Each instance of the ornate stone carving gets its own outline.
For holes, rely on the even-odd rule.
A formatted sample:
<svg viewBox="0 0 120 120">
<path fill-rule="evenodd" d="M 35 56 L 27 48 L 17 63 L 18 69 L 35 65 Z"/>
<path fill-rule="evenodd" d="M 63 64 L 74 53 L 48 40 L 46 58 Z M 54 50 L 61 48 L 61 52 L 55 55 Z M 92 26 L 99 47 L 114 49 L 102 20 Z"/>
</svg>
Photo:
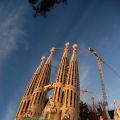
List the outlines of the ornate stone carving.
<svg viewBox="0 0 120 120">
<path fill-rule="evenodd" d="M 50 113 L 54 113 L 53 114 L 57 112 L 57 111 L 56 107 L 55 102 L 52 98 L 53 97 L 49 97 L 50 105 Z"/>
<path fill-rule="evenodd" d="M 70 118 L 69 119 L 68 109 L 66 105 L 65 107 L 62 114 L 63 114 L 63 116 L 62 120 L 69 120 Z"/>
<path fill-rule="evenodd" d="M 120 109 L 118 107 L 117 100 L 114 100 L 114 120 L 120 120 Z"/>
<path fill-rule="evenodd" d="M 54 83 L 51 83 L 51 84 L 44 86 L 44 91 L 47 92 L 52 89 L 54 89 Z"/>
</svg>

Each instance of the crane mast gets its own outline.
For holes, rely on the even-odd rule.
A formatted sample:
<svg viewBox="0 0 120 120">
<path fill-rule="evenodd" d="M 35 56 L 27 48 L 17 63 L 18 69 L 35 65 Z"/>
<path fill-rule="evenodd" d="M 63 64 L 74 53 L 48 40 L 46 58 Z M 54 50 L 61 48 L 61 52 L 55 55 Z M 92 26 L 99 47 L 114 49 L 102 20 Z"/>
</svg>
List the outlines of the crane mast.
<svg viewBox="0 0 120 120">
<path fill-rule="evenodd" d="M 106 91 L 105 86 L 105 82 L 103 73 L 102 68 L 100 56 L 99 55 L 96 57 L 98 65 L 98 70 L 100 75 L 101 85 L 102 89 L 103 101 L 104 106 L 108 107 L 106 106 L 108 106 L 107 99 Z"/>
<path fill-rule="evenodd" d="M 107 96 L 106 92 L 105 85 L 104 75 L 102 70 L 102 66 L 101 62 L 103 62 L 105 65 L 105 61 L 102 59 L 101 58 L 99 54 L 97 54 L 97 53 L 94 49 L 90 48 L 89 47 L 88 52 L 96 56 L 96 58 L 98 66 L 98 70 L 100 75 L 101 85 L 102 90 L 103 102 L 103 107 L 105 108 L 103 108 L 106 113 L 108 120 L 111 120 L 109 115 L 108 112 L 108 107 Z"/>
<path fill-rule="evenodd" d="M 106 106 L 108 106 L 107 99 L 106 91 L 105 86 L 105 82 L 103 73 L 101 61 L 104 63 L 105 63 L 105 61 L 101 59 L 100 55 L 96 53 L 97 52 L 93 49 L 91 48 L 87 49 L 90 51 L 88 52 L 96 56 L 96 58 L 98 66 L 98 72 L 99 70 L 101 84 L 102 90 L 103 102 L 104 106 L 108 107 Z"/>
</svg>

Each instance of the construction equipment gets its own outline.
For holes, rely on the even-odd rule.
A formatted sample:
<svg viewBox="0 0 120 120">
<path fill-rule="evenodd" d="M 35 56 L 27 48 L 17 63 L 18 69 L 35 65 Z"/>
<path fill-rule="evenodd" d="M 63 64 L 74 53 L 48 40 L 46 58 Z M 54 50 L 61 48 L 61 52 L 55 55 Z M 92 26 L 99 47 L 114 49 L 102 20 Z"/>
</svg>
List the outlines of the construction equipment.
<svg viewBox="0 0 120 120">
<path fill-rule="evenodd" d="M 84 104 L 86 101 L 86 94 L 88 91 L 84 88 L 80 91 L 82 91 L 82 100 Z"/>
<path fill-rule="evenodd" d="M 104 106 L 108 106 L 107 97 L 106 93 L 105 84 L 104 77 L 102 69 L 101 60 L 104 64 L 105 61 L 102 59 L 101 58 L 99 54 L 97 54 L 95 50 L 91 48 L 87 49 L 90 51 L 88 52 L 96 56 L 96 59 L 98 64 L 98 68 L 100 76 L 101 84 L 103 97 Z"/>
<path fill-rule="evenodd" d="M 93 113 L 95 111 L 95 107 L 94 96 L 91 96 L 91 100 L 92 110 Z"/>
<path fill-rule="evenodd" d="M 104 75 L 102 70 L 102 66 L 101 62 L 103 62 L 105 65 L 105 60 L 100 57 L 100 56 L 94 49 L 90 48 L 88 50 L 89 53 L 95 55 L 98 65 L 98 70 L 100 75 L 101 85 L 102 89 L 103 101 L 104 109 L 106 113 L 108 120 L 110 120 L 109 114 L 108 113 L 108 109 L 107 111 L 108 107 L 107 96 L 106 92 L 105 85 Z"/>
<path fill-rule="evenodd" d="M 89 91 L 85 88 L 82 88 L 81 90 L 80 88 L 80 92 L 82 92 L 82 102 L 85 103 L 86 103 L 86 97 L 87 93 L 94 95 L 92 94 L 94 94 L 102 96 L 100 95 L 103 95 L 93 91 Z M 92 95 L 92 99 L 93 101 L 93 97 Z"/>
</svg>

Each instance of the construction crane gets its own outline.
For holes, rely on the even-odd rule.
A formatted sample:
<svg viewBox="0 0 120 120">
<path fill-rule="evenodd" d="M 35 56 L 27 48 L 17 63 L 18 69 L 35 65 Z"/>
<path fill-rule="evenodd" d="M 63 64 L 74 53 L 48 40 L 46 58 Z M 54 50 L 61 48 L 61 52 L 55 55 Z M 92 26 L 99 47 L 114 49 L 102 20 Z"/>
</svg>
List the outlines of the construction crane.
<svg viewBox="0 0 120 120">
<path fill-rule="evenodd" d="M 92 110 L 93 113 L 95 111 L 95 107 L 94 96 L 91 96 L 91 100 Z"/>
<path fill-rule="evenodd" d="M 99 54 L 97 54 L 95 50 L 91 48 L 90 48 L 88 49 L 90 53 L 96 56 L 96 59 L 98 64 L 98 68 L 100 76 L 101 83 L 102 91 L 103 98 L 104 106 L 108 106 L 107 98 L 105 86 L 105 82 L 103 73 L 102 68 L 101 61 L 104 62 L 106 61 L 102 60 Z"/>
<path fill-rule="evenodd" d="M 86 94 L 88 91 L 84 88 L 81 90 L 80 90 L 82 93 L 82 100 L 84 104 L 86 101 Z"/>
<path fill-rule="evenodd" d="M 108 112 L 108 106 L 107 97 L 105 85 L 104 75 L 102 70 L 102 66 L 101 62 L 103 62 L 105 65 L 105 60 L 103 60 L 100 56 L 94 49 L 90 48 L 88 50 L 89 53 L 94 55 L 96 58 L 98 65 L 98 69 L 100 76 L 101 83 L 102 91 L 103 101 L 104 109 L 106 113 L 108 120 L 110 120 L 110 118 Z"/>
<path fill-rule="evenodd" d="M 86 95 L 87 93 L 92 94 L 101 95 L 99 96 L 103 95 L 93 91 L 89 91 L 85 88 L 82 88 L 81 90 L 80 88 L 80 92 L 82 92 L 82 102 L 85 103 L 86 103 Z"/>
</svg>

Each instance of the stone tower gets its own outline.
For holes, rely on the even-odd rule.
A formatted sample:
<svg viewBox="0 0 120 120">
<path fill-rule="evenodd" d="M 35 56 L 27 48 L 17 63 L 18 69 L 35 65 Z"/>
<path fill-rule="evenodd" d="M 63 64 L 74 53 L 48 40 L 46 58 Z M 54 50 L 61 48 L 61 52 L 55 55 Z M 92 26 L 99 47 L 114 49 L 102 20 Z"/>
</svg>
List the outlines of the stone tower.
<svg viewBox="0 0 120 120">
<path fill-rule="evenodd" d="M 65 88 L 64 103 L 62 109 L 62 113 L 61 118 L 62 120 L 67 119 L 74 120 L 78 120 L 79 118 L 79 106 L 80 92 L 79 77 L 78 66 L 76 54 L 77 50 L 77 46 L 75 43 L 73 46 L 73 53 L 70 61 L 68 73 L 66 82 L 65 86 L 64 90 Z"/>
<path fill-rule="evenodd" d="M 38 79 L 36 83 L 35 88 L 31 97 L 32 101 L 31 99 L 30 105 L 27 112 L 28 112 L 28 113 L 30 117 L 37 116 L 41 115 L 42 111 L 45 106 L 46 94 L 43 89 L 44 89 L 44 86 L 49 84 L 50 80 L 51 70 L 51 64 L 53 53 L 55 49 L 56 48 L 52 48 L 50 51 L 50 54 L 41 71 L 41 73 L 38 77 Z"/>
<path fill-rule="evenodd" d="M 43 108 L 45 103 L 46 95 L 43 90 L 43 87 L 48 84 L 49 84 L 51 69 L 51 62 L 54 50 L 56 49 L 54 48 L 52 48 L 50 52 L 50 54 L 48 58 L 45 63 L 45 57 L 42 57 L 42 59 L 39 66 L 35 72 L 26 90 L 22 99 L 18 108 L 18 110 L 16 114 L 15 119 L 18 120 L 22 118 L 34 116 L 38 115 L 37 116 L 41 114 Z"/>
<path fill-rule="evenodd" d="M 36 80 L 41 72 L 43 66 L 45 62 L 45 57 L 42 57 L 41 60 L 40 64 L 37 69 L 33 75 L 33 76 L 29 84 L 28 85 L 26 90 L 23 96 L 17 111 L 16 115 L 16 119 L 19 118 L 17 119 L 22 118 L 23 118 L 23 115 L 24 117 L 30 103 L 32 93 L 33 93 L 35 87 L 36 81 Z"/>
<path fill-rule="evenodd" d="M 44 117 L 49 119 L 52 120 L 78 120 L 79 118 L 79 93 L 80 95 L 79 89 L 80 91 L 79 84 L 79 79 L 78 66 L 76 54 L 77 50 L 77 46 L 75 43 L 73 46 L 73 53 L 70 61 L 70 65 L 69 62 L 68 56 L 69 50 L 69 43 L 66 43 L 66 45 L 63 54 L 58 70 L 56 77 L 56 82 L 54 84 L 54 89 L 53 94 L 45 108 L 43 114 Z"/>
<path fill-rule="evenodd" d="M 55 120 L 59 120 L 61 119 L 61 115 L 62 111 L 61 108 L 63 104 L 64 100 L 64 91 L 65 93 L 64 89 L 66 81 L 68 69 L 69 61 L 68 57 L 69 51 L 69 43 L 68 41 L 65 45 L 65 46 L 62 58 L 59 66 L 58 69 L 56 76 L 56 81 L 55 79 L 53 94 L 50 100 L 49 99 L 50 104 L 47 105 L 44 111 L 43 116 L 50 119 Z M 51 104 L 51 100 L 52 102 L 54 104 Z"/>
</svg>

